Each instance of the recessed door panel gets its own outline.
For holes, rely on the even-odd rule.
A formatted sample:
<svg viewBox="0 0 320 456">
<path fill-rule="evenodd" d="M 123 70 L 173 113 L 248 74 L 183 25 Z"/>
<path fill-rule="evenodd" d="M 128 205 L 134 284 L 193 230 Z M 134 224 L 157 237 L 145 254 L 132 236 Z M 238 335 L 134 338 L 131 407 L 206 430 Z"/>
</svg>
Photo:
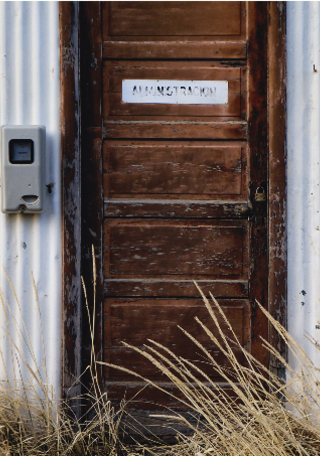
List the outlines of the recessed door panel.
<svg viewBox="0 0 320 456">
<path fill-rule="evenodd" d="M 104 350 L 106 358 L 113 364 L 117 364 L 129 369 L 134 366 L 137 372 L 143 372 L 148 377 L 159 381 L 163 380 L 163 375 L 150 363 L 144 358 L 127 347 L 124 347 L 122 341 L 143 350 L 146 342 L 145 334 L 151 334 L 150 338 L 156 342 L 161 343 L 165 340 L 177 356 L 181 356 L 189 360 L 213 378 L 222 381 L 210 364 L 203 362 L 203 353 L 177 326 L 176 322 L 179 321 L 179 325 L 197 339 L 222 366 L 227 366 L 225 358 L 214 343 L 209 339 L 205 332 L 195 320 L 195 316 L 212 331 L 213 335 L 222 343 L 222 338 L 207 311 L 199 299 L 187 300 L 162 300 L 154 301 L 149 299 L 141 300 L 131 300 L 107 299 L 107 308 L 105 332 L 110 333 L 113 344 L 111 350 L 106 343 Z M 250 334 L 249 307 L 248 301 L 242 300 L 224 300 L 222 308 L 232 325 L 234 333 L 242 346 L 246 346 L 249 342 Z M 106 374 L 111 373 L 114 379 L 123 380 L 134 379 L 131 375 L 126 372 L 106 368 Z M 227 337 L 232 340 L 233 336 L 226 322 L 222 320 L 221 327 Z M 243 353 L 239 349 L 234 352 L 239 361 L 244 361 Z M 217 318 L 219 313 L 215 311 Z"/>
<path fill-rule="evenodd" d="M 147 220 L 142 221 L 138 219 L 134 221 L 105 221 L 105 277 L 111 277 L 132 276 L 137 277 L 156 276 L 169 277 L 173 275 L 191 278 L 216 277 L 225 277 L 242 278 L 247 272 L 248 243 L 246 222 L 208 222 L 172 220 L 166 221 Z"/>
<path fill-rule="evenodd" d="M 171 36 L 175 37 L 180 36 L 223 36 L 230 35 L 239 36 L 241 32 L 241 25 L 240 2 L 214 2 L 212 6 L 209 2 L 187 2 L 183 4 L 173 1 L 166 5 L 160 2 L 107 2 L 106 9 L 104 16 L 104 26 L 105 34 L 114 38 L 119 37 Z"/>
<path fill-rule="evenodd" d="M 103 83 L 104 98 L 103 102 L 104 110 L 104 118 L 133 117 L 142 119 L 146 117 L 219 117 L 241 117 L 242 111 L 245 107 L 242 90 L 241 67 L 227 67 L 218 63 L 185 61 L 181 62 L 171 61 L 164 62 L 160 61 L 155 62 L 143 61 L 111 61 L 105 63 Z M 137 99 L 141 98 L 140 93 L 155 94 L 153 103 L 148 102 L 144 103 L 124 102 L 122 88 L 125 80 L 135 81 L 132 89 Z M 217 81 L 227 84 L 227 102 L 217 104 L 208 83 Z M 170 96 L 178 94 L 183 103 L 172 102 Z M 200 101 L 194 104 L 195 95 L 199 95 Z M 197 85 L 193 86 L 193 81 L 199 81 Z"/>
<path fill-rule="evenodd" d="M 207 142 L 186 142 L 182 143 L 170 142 L 114 142 L 104 141 L 104 196 L 110 198 L 156 198 L 229 199 L 246 200 L 247 186 L 247 163 L 246 144 Z"/>
</svg>

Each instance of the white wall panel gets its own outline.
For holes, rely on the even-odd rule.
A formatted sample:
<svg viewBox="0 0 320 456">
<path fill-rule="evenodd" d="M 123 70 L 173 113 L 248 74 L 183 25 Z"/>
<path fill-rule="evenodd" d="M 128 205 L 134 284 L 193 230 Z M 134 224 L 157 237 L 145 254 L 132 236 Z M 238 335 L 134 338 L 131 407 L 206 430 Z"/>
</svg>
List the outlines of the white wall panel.
<svg viewBox="0 0 320 456">
<path fill-rule="evenodd" d="M 0 2 L 0 125 L 39 124 L 45 125 L 47 130 L 47 157 L 46 184 L 54 183 L 52 194 L 47 193 L 45 213 L 37 215 L 7 215 L 0 212 L 0 285 L 18 323 L 22 328 L 22 318 L 25 321 L 38 362 L 42 363 L 43 358 L 40 327 L 31 278 L 31 270 L 34 275 L 39 297 L 45 340 L 45 347 L 49 380 L 58 395 L 60 394 L 61 313 L 61 226 L 60 193 L 60 113 L 59 48 L 59 2 Z M 5 358 L 7 369 L 10 365 L 9 337 L 2 331 L 0 335 L 0 346 Z M 21 316 L 2 268 L 6 269 L 16 291 L 22 310 Z M 0 307 L 0 328 L 5 326 L 4 312 Z M 20 340 L 11 323 L 10 331 L 16 341 Z M 4 378 L 3 367 L 0 362 L 1 378 Z M 22 367 L 22 374 L 27 373 Z"/>
<path fill-rule="evenodd" d="M 288 151 L 287 174 L 288 232 L 288 325 L 289 331 L 304 348 L 312 359 L 319 365 L 319 351 L 312 347 L 303 336 L 307 333 L 320 342 L 320 134 L 320 100 L 319 96 L 320 72 L 320 2 L 287 2 L 287 71 L 288 75 L 287 96 L 287 137 Z"/>
</svg>

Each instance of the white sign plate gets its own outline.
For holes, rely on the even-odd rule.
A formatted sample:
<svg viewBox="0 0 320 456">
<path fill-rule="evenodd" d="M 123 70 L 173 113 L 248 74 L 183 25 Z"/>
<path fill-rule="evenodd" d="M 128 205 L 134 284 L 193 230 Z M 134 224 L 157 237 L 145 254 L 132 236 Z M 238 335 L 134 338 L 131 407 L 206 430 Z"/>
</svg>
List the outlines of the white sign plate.
<svg viewBox="0 0 320 456">
<path fill-rule="evenodd" d="M 160 104 L 177 104 L 200 105 L 222 105 L 228 103 L 228 81 L 199 81 L 165 80 L 141 80 L 130 79 L 122 81 L 122 102 L 127 103 Z"/>
</svg>

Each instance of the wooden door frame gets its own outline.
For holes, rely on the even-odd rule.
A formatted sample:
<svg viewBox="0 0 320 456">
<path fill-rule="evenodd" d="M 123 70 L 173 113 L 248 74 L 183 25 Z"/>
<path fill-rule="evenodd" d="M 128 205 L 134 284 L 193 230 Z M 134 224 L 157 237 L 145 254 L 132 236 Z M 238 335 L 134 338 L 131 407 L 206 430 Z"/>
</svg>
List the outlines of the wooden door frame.
<svg viewBox="0 0 320 456">
<path fill-rule="evenodd" d="M 61 113 L 61 154 L 62 218 L 62 349 L 61 357 L 62 361 L 62 394 L 63 398 L 79 396 L 81 392 L 81 384 L 75 380 L 81 375 L 81 361 L 80 357 L 81 349 L 81 276 L 80 268 L 81 248 L 81 237 L 80 222 L 81 218 L 80 167 L 81 154 L 80 143 L 80 127 L 79 123 L 80 111 L 80 94 L 78 89 L 79 71 L 79 6 L 77 2 L 59 2 L 60 35 L 60 69 Z"/>
<path fill-rule="evenodd" d="M 96 310 L 95 343 L 98 357 L 101 353 L 102 333 L 103 271 L 102 246 L 102 210 L 103 204 L 101 147 L 102 143 L 101 90 L 102 85 L 100 69 L 102 60 L 101 7 L 99 2 L 60 2 L 61 106 L 62 222 L 63 259 L 62 290 L 62 390 L 64 397 L 74 397 L 81 393 L 81 383 L 76 381 L 90 360 L 90 335 L 81 329 L 87 325 L 87 311 L 81 281 L 83 276 L 87 290 L 89 309 L 93 312 L 92 246 L 95 253 L 96 277 Z M 286 2 L 268 2 L 268 139 L 269 194 L 268 203 L 268 231 L 269 235 L 268 262 L 269 273 L 268 282 L 268 304 L 270 312 L 285 326 L 286 322 L 286 166 Z M 275 331 L 270 328 L 269 341 L 283 354 L 285 349 Z M 270 367 L 282 376 L 283 368 L 273 357 L 270 361 Z M 93 200 L 88 188 L 92 189 L 96 196 Z"/>
<path fill-rule="evenodd" d="M 89 331 L 82 331 L 83 326 L 88 328 L 88 316 L 82 281 L 82 277 L 85 284 L 89 310 L 92 315 L 94 299 L 92 250 L 95 257 L 95 299 L 98 304 L 95 314 L 95 345 L 99 358 L 102 336 L 102 309 L 103 287 L 102 264 L 102 219 L 96 214 L 102 214 L 102 173 L 101 164 L 102 122 L 100 104 L 101 76 L 100 72 L 102 55 L 101 36 L 101 17 L 100 2 L 59 2 L 60 31 L 61 121 L 62 231 L 62 253 L 63 257 L 62 276 L 62 393 L 64 399 L 75 398 L 83 392 L 83 384 L 89 383 L 85 376 L 78 380 L 84 369 L 90 362 L 91 344 Z M 91 187 L 97 196 L 93 199 L 81 188 L 84 182 Z M 81 111 L 81 105 L 86 107 Z M 79 96 L 86 93 L 86 97 Z M 80 66 L 82 70 L 80 79 Z M 94 79 L 95 85 L 91 84 Z"/>
<path fill-rule="evenodd" d="M 268 197 L 269 243 L 269 276 L 268 280 L 269 286 L 269 311 L 283 326 L 287 327 L 287 245 L 286 222 L 286 158 L 287 154 L 286 147 L 286 88 L 287 84 L 286 69 L 286 2 L 278 2 L 270 1 L 269 5 L 268 56 L 268 119 L 269 132 L 268 137 L 269 161 L 269 193 Z M 273 328 L 270 328 L 269 341 L 280 353 L 286 355 L 286 348 L 284 342 Z M 285 376 L 284 367 L 273 355 L 270 359 L 270 368 L 279 375 Z"/>
</svg>

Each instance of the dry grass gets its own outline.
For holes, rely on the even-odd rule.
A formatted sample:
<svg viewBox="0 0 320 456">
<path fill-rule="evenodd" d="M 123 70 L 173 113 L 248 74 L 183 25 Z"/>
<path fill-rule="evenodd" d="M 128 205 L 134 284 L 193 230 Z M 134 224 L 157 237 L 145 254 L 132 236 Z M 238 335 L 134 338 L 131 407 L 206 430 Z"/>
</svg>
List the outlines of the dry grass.
<svg viewBox="0 0 320 456">
<path fill-rule="evenodd" d="M 270 372 L 247 352 L 242 348 L 223 311 L 215 299 L 210 302 L 199 289 L 210 316 L 220 335 L 219 341 L 214 335 L 212 331 L 196 317 L 196 321 L 208 336 L 208 345 L 213 343 L 222 351 L 229 362 L 231 368 L 226 368 L 219 365 L 206 349 L 188 333 L 181 329 L 194 343 L 196 348 L 224 381 L 232 390 L 232 400 L 227 390 L 214 383 L 193 363 L 176 355 L 165 347 L 151 340 L 144 351 L 134 347 L 130 347 L 146 358 L 167 377 L 182 395 L 182 402 L 189 408 L 189 416 L 198 424 L 192 425 L 185 415 L 173 412 L 168 414 L 168 423 L 174 421 L 179 422 L 192 431 L 191 437 L 182 434 L 178 436 L 179 444 L 171 447 L 154 448 L 153 453 L 180 456 L 192 455 L 197 456 L 209 455 L 248 456 L 320 455 L 320 397 L 319 370 L 305 353 L 294 341 L 284 328 L 259 306 L 286 344 L 296 362 L 300 367 L 298 372 L 293 371 L 283 358 L 264 340 L 265 347 L 286 367 L 289 379 L 286 383 Z M 247 367 L 240 365 L 234 354 L 235 346 L 243 351 Z M 221 329 L 220 322 L 226 320 L 232 333 L 232 338 L 227 338 Z M 148 384 L 157 387 L 154 383 L 145 378 Z M 319 349 L 315 342 L 311 342 Z"/>
<path fill-rule="evenodd" d="M 7 277 L 15 298 L 15 312 L 11 309 L 6 300 L 4 294 L 0 290 L 0 299 L 6 327 L 3 329 L 9 341 L 11 361 L 11 367 L 5 361 L 6 357 L 4 353 L 0 352 L 5 374 L 0 385 L 0 456 L 10 455 L 28 456 L 47 455 L 62 456 L 85 455 L 89 456 L 98 455 L 105 455 L 114 456 L 122 453 L 122 445 L 119 438 L 122 409 L 115 412 L 107 398 L 106 394 L 101 391 L 97 380 L 94 348 L 93 344 L 91 364 L 86 368 L 90 371 L 92 388 L 85 395 L 77 400 L 84 399 L 86 404 L 86 416 L 93 416 L 90 420 L 77 417 L 69 407 L 67 403 L 62 403 L 55 398 L 48 382 L 44 342 L 39 301 L 33 277 L 32 278 L 35 293 L 41 334 L 43 358 L 39 366 L 23 316 L 19 301 L 9 277 Z M 90 330 L 94 338 L 94 321 L 90 321 Z M 22 328 L 18 324 L 17 320 L 22 321 Z M 79 382 L 80 378 L 74 381 Z"/>
<path fill-rule="evenodd" d="M 19 338 L 11 338 L 11 358 L 15 381 L 9 381 L 9 375 L 0 386 L 0 455 L 61 455 L 115 455 L 154 454 L 182 456 L 226 455 L 248 456 L 320 455 L 320 418 L 319 411 L 320 399 L 319 370 L 285 330 L 268 313 L 261 309 L 285 342 L 292 356 L 300 367 L 298 372 L 294 372 L 282 357 L 264 340 L 265 347 L 287 368 L 289 375 L 286 383 L 270 372 L 242 348 L 228 322 L 232 337 L 227 339 L 220 326 L 221 321 L 227 319 L 214 297 L 210 303 L 202 293 L 204 303 L 219 334 L 219 339 L 214 336 L 213 332 L 198 319 L 196 321 L 207 335 L 210 346 L 213 342 L 229 361 L 229 368 L 218 365 L 207 349 L 189 334 L 185 333 L 194 343 L 196 348 L 232 391 L 232 395 L 215 383 L 195 365 L 188 360 L 177 356 L 167 348 L 150 339 L 144 350 L 131 347 L 155 365 L 178 390 L 180 399 L 188 409 L 188 416 L 168 411 L 168 427 L 173 420 L 189 429 L 191 433 L 178 435 L 176 445 L 144 449 L 142 445 L 133 448 L 121 442 L 121 422 L 124 410 L 114 411 L 106 395 L 100 389 L 96 371 L 97 363 L 93 343 L 90 367 L 92 388 L 86 395 L 86 403 L 90 402 L 92 420 L 80 420 L 63 404 L 58 404 L 49 389 L 45 363 L 42 372 L 37 364 L 26 326 L 19 327 L 2 293 L 0 293 L 2 308 L 6 321 L 7 338 L 11 336 L 8 328 L 14 327 Z M 242 350 L 246 361 L 245 366 L 239 364 L 234 354 L 235 346 Z M 94 317 L 89 314 L 91 336 L 94 341 Z M 19 372 L 28 370 L 29 381 L 23 380 Z M 41 319 L 39 301 L 36 294 L 36 299 L 40 323 Z M 25 349 L 31 357 L 32 363 L 28 363 Z M 149 379 L 144 379 L 147 384 L 157 387 Z M 17 310 L 22 315 L 19 303 L 16 297 Z M 318 349 L 318 345 L 310 340 Z M 136 377 L 142 378 L 137 372 Z M 44 344 L 42 339 L 44 359 Z"/>
</svg>

